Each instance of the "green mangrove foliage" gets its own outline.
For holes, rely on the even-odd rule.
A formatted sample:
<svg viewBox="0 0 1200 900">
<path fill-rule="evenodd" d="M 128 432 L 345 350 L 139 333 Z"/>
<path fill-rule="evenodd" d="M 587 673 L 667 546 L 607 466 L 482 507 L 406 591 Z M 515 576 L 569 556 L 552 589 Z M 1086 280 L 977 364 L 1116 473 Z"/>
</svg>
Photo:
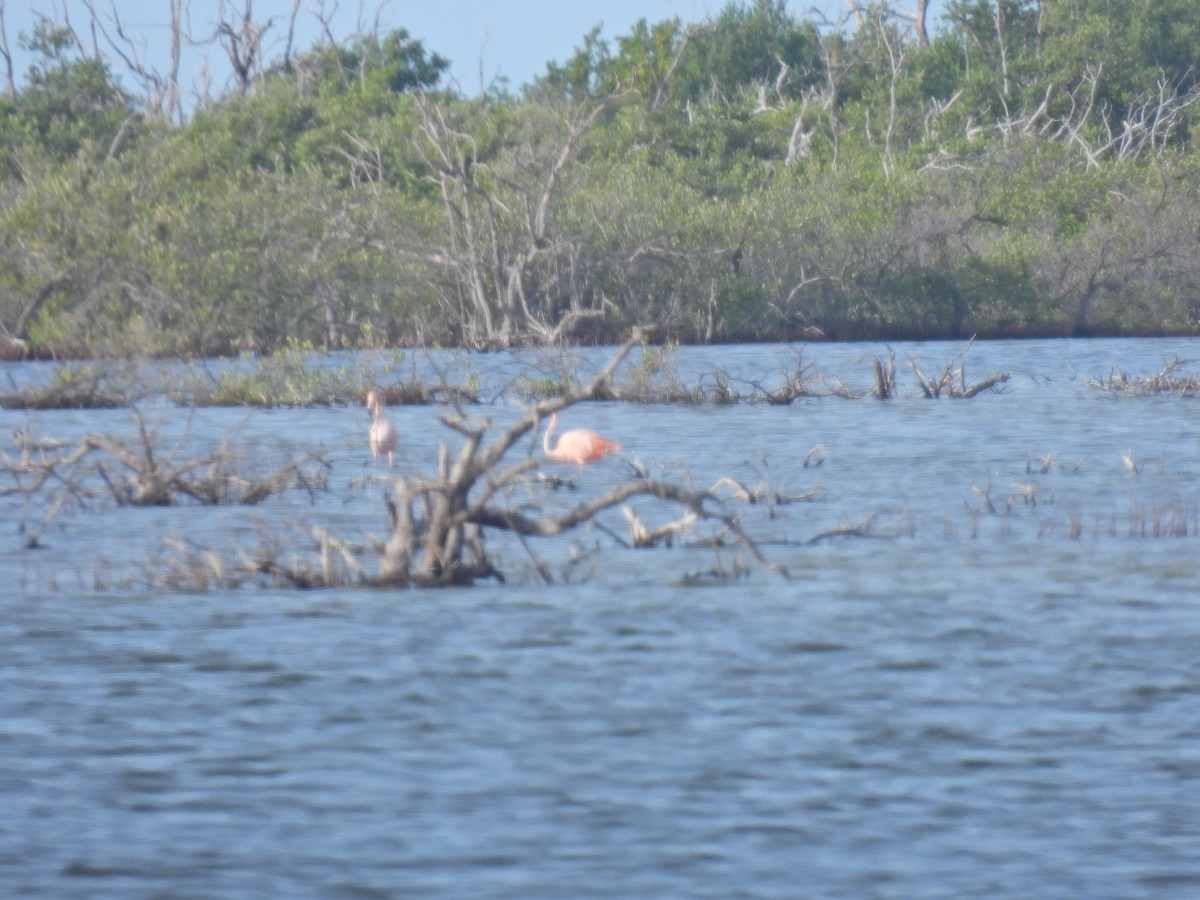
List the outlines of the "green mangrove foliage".
<svg viewBox="0 0 1200 900">
<path fill-rule="evenodd" d="M 69 28 L 44 23 L 25 42 L 36 61 L 0 107 L 0 348 L 60 357 L 209 355 L 285 348 L 610 342 L 638 323 L 656 323 L 674 341 L 1195 333 L 1200 319 L 1200 154 L 1192 136 L 1200 106 L 1200 9 L 1182 0 L 951 0 L 938 23 L 915 21 L 894 2 L 858 3 L 845 23 L 792 14 L 781 0 L 736 1 L 703 23 L 642 22 L 610 43 L 597 29 L 583 36 L 577 53 L 516 93 L 495 85 L 472 98 L 442 85 L 449 63 L 401 29 L 243 67 L 229 94 L 204 97 L 189 113 L 125 86 L 157 83 L 121 70 L 121 57 L 82 53 Z"/>
</svg>

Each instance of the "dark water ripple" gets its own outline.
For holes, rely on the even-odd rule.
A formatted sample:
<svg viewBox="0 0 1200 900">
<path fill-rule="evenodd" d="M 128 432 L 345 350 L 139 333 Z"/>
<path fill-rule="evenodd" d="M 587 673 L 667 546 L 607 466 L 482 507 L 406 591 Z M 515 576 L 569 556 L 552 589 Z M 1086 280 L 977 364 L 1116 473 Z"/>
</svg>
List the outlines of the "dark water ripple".
<svg viewBox="0 0 1200 900">
<path fill-rule="evenodd" d="M 830 494 L 822 504 L 782 510 L 773 524 L 799 539 L 881 509 L 907 524 L 891 541 L 833 540 L 773 548 L 798 577 L 787 582 L 761 575 L 716 587 L 685 587 L 677 573 L 712 565 L 709 553 L 652 553 L 593 571 L 591 581 L 547 589 L 524 583 L 432 594 L 362 591 L 171 594 L 93 589 L 85 548 L 131 545 L 179 524 L 166 513 L 79 516 L 54 537 L 59 562 L 34 564 L 5 546 L 0 574 L 22 589 L 4 593 L 0 633 L 0 895 L 58 897 L 881 897 L 1197 897 L 1200 881 L 1200 559 L 1195 536 L 1156 539 L 1109 528 L 1110 510 L 1168 500 L 1195 508 L 1200 438 L 1191 401 L 1105 400 L 1041 381 L 1036 391 L 962 404 L 819 402 L 787 409 L 593 411 L 637 432 L 642 460 L 673 461 L 695 434 L 710 448 L 688 461 L 706 477 L 736 455 L 752 432 L 771 470 L 799 488 L 819 482 Z M 1030 452 L 1083 462 L 1039 481 L 1044 506 L 986 519 L 974 538 L 962 510 L 985 477 L 999 487 L 1024 479 Z M 369 530 L 378 497 L 362 496 L 309 510 Z M 1033 372 L 1058 374 L 1033 343 L 1006 349 Z M 1078 509 L 1087 524 L 1080 540 L 1040 528 Z M 1131 482 L 1113 449 L 1159 460 Z M 193 535 L 220 535 L 228 525 L 185 510 Z M 818 441 L 829 445 L 817 472 L 789 465 Z M 307 413 L 295 410 L 269 427 L 313 428 Z"/>
</svg>

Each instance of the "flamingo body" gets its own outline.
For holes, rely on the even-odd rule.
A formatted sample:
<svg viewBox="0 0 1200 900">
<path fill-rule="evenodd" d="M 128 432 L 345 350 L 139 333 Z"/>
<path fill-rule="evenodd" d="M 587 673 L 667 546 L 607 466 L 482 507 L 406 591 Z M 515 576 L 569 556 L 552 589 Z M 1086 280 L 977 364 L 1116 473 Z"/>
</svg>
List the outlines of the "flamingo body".
<svg viewBox="0 0 1200 900">
<path fill-rule="evenodd" d="M 372 454 L 372 459 L 377 462 L 380 455 L 386 453 L 389 467 L 393 465 L 393 455 L 398 446 L 399 440 L 398 433 L 393 425 L 383 417 L 383 403 L 378 394 L 373 390 L 367 394 L 366 405 L 373 418 L 368 434 L 368 444 Z"/>
<path fill-rule="evenodd" d="M 551 447 L 550 441 L 551 433 L 556 426 L 557 414 L 552 413 L 543 441 L 543 449 L 547 457 L 554 460 L 571 462 L 581 465 L 587 462 L 597 460 L 612 452 L 622 450 L 621 445 L 615 441 L 609 440 L 590 430 L 581 428 L 568 430 L 561 434 L 555 446 Z"/>
</svg>

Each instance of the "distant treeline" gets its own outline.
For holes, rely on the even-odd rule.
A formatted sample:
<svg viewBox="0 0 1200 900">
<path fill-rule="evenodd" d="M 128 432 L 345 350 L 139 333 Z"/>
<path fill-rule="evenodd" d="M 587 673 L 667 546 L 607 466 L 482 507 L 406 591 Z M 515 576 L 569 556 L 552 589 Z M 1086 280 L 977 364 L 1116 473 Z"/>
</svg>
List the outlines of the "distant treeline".
<svg viewBox="0 0 1200 900">
<path fill-rule="evenodd" d="M 217 354 L 298 346 L 337 347 L 432 344 L 484 347 L 561 342 L 618 342 L 633 325 L 653 323 L 672 341 L 1196 333 L 1200 312 L 1200 156 L 1193 135 L 1200 109 L 1200 4 L 1180 0 L 949 0 L 939 21 L 926 23 L 925 2 L 848 3 L 844 22 L 792 15 L 783 0 L 731 3 L 703 24 L 643 21 L 613 41 L 587 33 L 573 56 L 519 89 L 497 82 L 473 97 L 445 83 L 449 62 L 401 29 L 263 58 L 264 38 L 291 24 L 237 17 L 214 31 L 212 51 L 226 54 L 236 77 L 223 91 L 184 102 L 176 76 L 143 68 L 108 20 L 85 33 L 115 36 L 100 49 L 79 38 L 87 26 L 44 19 L 32 35 L 17 36 L 35 60 L 17 85 L 0 17 L 0 63 L 8 62 L 8 94 L 0 99 L 0 343 L 35 355 L 118 356 Z M 188 40 L 176 16 L 174 41 Z"/>
</svg>

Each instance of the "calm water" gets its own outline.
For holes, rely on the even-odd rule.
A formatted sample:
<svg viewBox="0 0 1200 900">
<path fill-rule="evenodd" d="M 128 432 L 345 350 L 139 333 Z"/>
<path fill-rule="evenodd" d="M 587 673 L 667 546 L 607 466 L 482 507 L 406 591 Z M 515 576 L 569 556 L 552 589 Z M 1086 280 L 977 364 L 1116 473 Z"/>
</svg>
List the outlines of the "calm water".
<svg viewBox="0 0 1200 900">
<path fill-rule="evenodd" d="M 16 499 L 0 497 L 0 597 L 0 895 L 58 897 L 1193 897 L 1200 894 L 1200 400 L 1106 395 L 1087 386 L 1116 369 L 1147 377 L 1175 357 L 1200 358 L 1200 341 L 979 343 L 967 354 L 968 380 L 1012 371 L 1008 392 L 967 401 L 926 401 L 901 367 L 899 400 L 822 398 L 792 404 L 696 408 L 589 404 L 562 417 L 614 436 L 653 473 L 707 487 L 723 474 L 789 494 L 820 490 L 819 501 L 746 508 L 745 524 L 792 579 L 761 571 L 722 585 L 689 578 L 735 560 L 702 548 L 625 551 L 598 528 L 532 550 L 554 566 L 583 553 L 569 579 L 546 588 L 531 576 L 527 551 L 496 540 L 493 550 L 510 583 L 436 592 L 244 590 L 187 594 L 118 587 L 155 562 L 164 533 L 220 548 L 287 520 L 318 524 L 350 539 L 385 530 L 380 483 L 364 477 L 364 409 L 198 411 L 150 404 L 146 419 L 193 450 L 232 432 L 268 460 L 321 444 L 333 460 L 329 491 L 314 502 L 296 495 L 257 509 L 66 510 L 45 534 L 46 551 L 22 551 Z M 684 381 L 719 367 L 732 377 L 770 382 L 796 360 L 794 347 L 681 349 L 674 358 Z M 66 440 L 88 431 L 132 433 L 129 412 L 0 413 L 0 441 L 18 424 Z M 444 432 L 434 407 L 390 410 L 403 436 L 401 470 L 428 471 Z M 807 346 L 803 356 L 828 378 L 866 388 L 876 345 Z M 952 344 L 896 344 L 897 357 L 936 371 L 962 348 Z M 620 461 L 588 468 L 571 502 L 623 479 Z M 502 380 L 513 360 L 489 355 L 465 363 Z M 871 519 L 871 537 L 812 538 Z M 519 411 L 500 400 L 476 411 L 505 423 Z M 666 521 L 667 512 L 641 504 L 647 522 Z M 620 535 L 626 524 L 616 510 L 603 523 Z"/>
</svg>

